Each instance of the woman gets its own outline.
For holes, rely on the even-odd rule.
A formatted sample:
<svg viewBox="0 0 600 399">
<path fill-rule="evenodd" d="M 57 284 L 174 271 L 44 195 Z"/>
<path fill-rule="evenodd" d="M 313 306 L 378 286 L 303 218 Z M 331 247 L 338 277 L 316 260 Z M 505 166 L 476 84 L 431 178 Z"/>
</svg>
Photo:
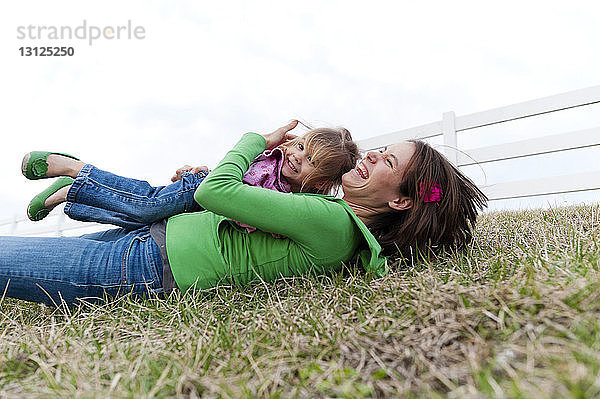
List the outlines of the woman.
<svg viewBox="0 0 600 399">
<path fill-rule="evenodd" d="M 281 144 L 295 126 L 293 122 L 269 134 L 247 133 L 195 191 L 195 201 L 207 211 L 180 214 L 168 219 L 164 226 L 146 226 L 134 231 L 120 229 L 73 238 L 38 238 L 0 237 L 0 289 L 5 289 L 7 296 L 38 302 L 55 303 L 62 300 L 70 304 L 80 298 L 114 295 L 131 291 L 136 294 L 164 292 L 163 268 L 171 272 L 179 289 L 186 292 L 190 287 L 209 288 L 221 283 L 243 285 L 256 280 L 270 281 L 282 276 L 293 276 L 339 270 L 343 264 L 359 258 L 365 270 L 381 275 L 385 273 L 386 264 L 382 254 L 405 253 L 415 247 L 437 249 L 445 245 L 462 246 L 469 240 L 478 210 L 485 205 L 486 198 L 475 186 L 433 149 L 422 142 L 406 142 L 391 146 L 380 152 L 369 152 L 356 168 L 344 175 L 342 181 L 343 199 L 313 194 L 287 194 L 242 184 L 242 177 L 252 160 L 261 152 Z M 85 184 L 89 168 L 82 168 L 73 160 L 63 157 L 60 165 L 48 165 L 48 175 L 77 173 L 76 183 Z M 256 227 L 262 231 L 250 234 L 230 223 L 229 218 Z M 166 234 L 166 257 L 161 257 L 160 230 Z M 276 233 L 287 238 L 280 239 L 264 232 Z"/>
</svg>

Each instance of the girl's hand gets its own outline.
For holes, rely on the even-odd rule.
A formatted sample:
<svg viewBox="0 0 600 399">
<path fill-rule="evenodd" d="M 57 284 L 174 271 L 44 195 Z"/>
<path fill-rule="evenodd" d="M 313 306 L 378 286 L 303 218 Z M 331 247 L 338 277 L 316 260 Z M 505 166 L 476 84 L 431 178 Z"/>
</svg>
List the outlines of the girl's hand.
<svg viewBox="0 0 600 399">
<path fill-rule="evenodd" d="M 272 132 L 273 133 L 263 134 L 263 136 L 267 143 L 267 149 L 272 149 L 278 146 L 288 140 L 298 137 L 288 132 L 295 128 L 298 124 L 298 120 L 294 120 L 286 125 Z"/>
<path fill-rule="evenodd" d="M 198 166 L 194 167 L 187 165 L 181 166 L 183 167 L 178 168 L 174 175 L 172 176 L 171 181 L 174 182 L 182 179 L 182 174 L 185 172 L 189 172 L 193 174 L 196 174 L 202 171 L 206 172 L 210 172 L 209 168 L 206 166 Z"/>
</svg>

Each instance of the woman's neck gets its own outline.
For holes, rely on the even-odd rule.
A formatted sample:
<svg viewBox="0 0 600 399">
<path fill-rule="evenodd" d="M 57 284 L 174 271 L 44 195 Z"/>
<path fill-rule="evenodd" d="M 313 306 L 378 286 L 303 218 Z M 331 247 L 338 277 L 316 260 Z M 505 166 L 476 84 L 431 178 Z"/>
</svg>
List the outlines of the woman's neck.
<svg viewBox="0 0 600 399">
<path fill-rule="evenodd" d="M 374 216 L 380 213 L 373 208 L 366 206 L 353 202 L 345 197 L 341 198 L 349 205 L 352 210 L 363 223 L 368 227 L 372 221 Z"/>
</svg>

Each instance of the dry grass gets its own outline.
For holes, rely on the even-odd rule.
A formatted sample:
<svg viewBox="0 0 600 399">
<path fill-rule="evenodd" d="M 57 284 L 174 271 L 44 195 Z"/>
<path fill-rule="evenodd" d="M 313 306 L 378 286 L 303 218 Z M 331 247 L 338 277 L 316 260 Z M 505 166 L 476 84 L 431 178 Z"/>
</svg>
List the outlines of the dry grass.
<svg viewBox="0 0 600 399">
<path fill-rule="evenodd" d="M 0 397 L 350 397 L 384 397 L 413 396 L 463 398 L 496 397 L 600 397 L 600 207 L 590 206 L 540 211 L 494 213 L 482 217 L 474 244 L 464 254 L 450 254 L 437 260 L 402 266 L 383 279 L 372 280 L 351 269 L 336 276 L 290 279 L 267 285 L 260 284 L 240 290 L 224 287 L 198 295 L 141 301 L 126 296 L 117 302 L 56 309 L 5 299 L 0 306 Z"/>
</svg>

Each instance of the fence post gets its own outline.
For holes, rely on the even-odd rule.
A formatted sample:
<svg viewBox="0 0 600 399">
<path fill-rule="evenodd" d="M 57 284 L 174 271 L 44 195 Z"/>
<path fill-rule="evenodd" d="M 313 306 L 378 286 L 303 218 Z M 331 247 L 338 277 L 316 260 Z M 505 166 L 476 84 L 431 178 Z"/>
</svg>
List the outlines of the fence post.
<svg viewBox="0 0 600 399">
<path fill-rule="evenodd" d="M 455 127 L 455 113 L 452 111 L 443 113 L 442 126 L 443 135 L 444 143 L 444 152 L 447 158 L 457 167 L 458 154 L 457 139 L 457 135 Z"/>
<path fill-rule="evenodd" d="M 61 211 L 58 215 L 57 219 L 56 230 L 56 236 L 61 237 L 63 236 L 63 229 L 65 221 L 65 214 L 62 212 Z"/>
<path fill-rule="evenodd" d="M 18 219 L 16 214 L 15 214 L 12 221 L 11 226 L 10 235 L 14 235 L 17 229 Z"/>
</svg>

